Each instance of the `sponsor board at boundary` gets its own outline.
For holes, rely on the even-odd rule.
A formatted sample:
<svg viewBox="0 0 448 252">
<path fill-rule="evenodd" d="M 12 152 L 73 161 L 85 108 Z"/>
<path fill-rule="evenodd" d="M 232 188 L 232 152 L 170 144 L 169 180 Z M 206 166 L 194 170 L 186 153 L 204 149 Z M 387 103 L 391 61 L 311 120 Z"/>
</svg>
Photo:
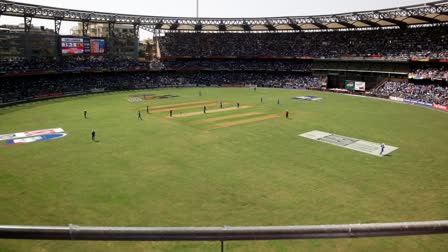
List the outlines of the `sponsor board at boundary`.
<svg viewBox="0 0 448 252">
<path fill-rule="evenodd" d="M 59 96 L 63 96 L 64 94 L 64 92 L 62 91 L 58 92 L 51 93 L 43 94 L 34 95 L 33 98 L 37 99 L 40 98 L 55 97 Z"/>
<path fill-rule="evenodd" d="M 38 136 L 29 137 L 25 138 L 17 139 L 12 139 L 5 141 L 5 144 L 8 145 L 21 144 L 34 142 L 41 141 L 49 140 L 54 139 L 65 137 L 68 134 L 64 133 L 58 133 L 54 134 L 50 134 Z"/>
<path fill-rule="evenodd" d="M 381 147 L 380 143 L 377 143 L 361 140 L 354 138 L 343 136 L 325 132 L 315 130 L 307 133 L 301 134 L 299 136 L 325 143 L 345 148 L 377 156 L 380 156 L 386 155 L 398 149 L 397 147 L 386 145 L 382 154 L 380 155 Z"/>
<path fill-rule="evenodd" d="M 19 138 L 30 137 L 48 134 L 61 133 L 65 131 L 61 128 L 52 128 L 50 129 L 44 129 L 40 130 L 30 131 L 15 133 L 0 135 L 0 141 L 8 140 L 13 139 Z"/>
<path fill-rule="evenodd" d="M 390 96 L 389 99 L 395 101 L 404 102 L 404 99 L 399 97 Z"/>
<path fill-rule="evenodd" d="M 448 106 L 435 104 L 432 104 L 432 107 L 438 109 L 448 111 Z"/>
<path fill-rule="evenodd" d="M 365 82 L 356 81 L 355 84 L 355 91 L 365 91 Z"/>
<path fill-rule="evenodd" d="M 94 93 L 98 93 L 105 92 L 105 88 L 93 88 L 89 90 L 91 91 L 89 92 Z"/>
<path fill-rule="evenodd" d="M 404 99 L 404 102 L 409 103 L 416 105 L 424 106 L 428 107 L 432 107 L 432 103 L 427 103 L 419 101 L 408 99 Z"/>
<path fill-rule="evenodd" d="M 361 81 L 346 80 L 345 83 L 345 89 L 347 90 L 364 91 L 365 91 L 365 82 Z"/>
<path fill-rule="evenodd" d="M 394 101 L 403 102 L 411 104 L 423 106 L 427 107 L 431 107 L 444 110 L 448 110 L 448 106 L 446 106 L 430 103 L 423 102 L 409 99 L 402 99 L 404 98 L 390 96 L 389 99 Z"/>
</svg>

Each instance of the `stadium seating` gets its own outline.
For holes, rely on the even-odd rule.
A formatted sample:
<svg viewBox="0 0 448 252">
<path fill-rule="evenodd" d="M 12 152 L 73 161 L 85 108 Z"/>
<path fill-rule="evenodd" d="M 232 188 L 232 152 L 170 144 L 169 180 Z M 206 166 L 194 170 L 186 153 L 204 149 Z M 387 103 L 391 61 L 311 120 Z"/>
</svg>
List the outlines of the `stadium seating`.
<svg viewBox="0 0 448 252">
<path fill-rule="evenodd" d="M 3 78 L 2 87 L 0 91 L 0 102 L 4 103 L 66 95 L 87 93 L 94 92 L 98 90 L 106 91 L 127 90 L 148 88 L 169 87 L 185 87 L 210 85 L 219 86 L 225 85 L 230 86 L 239 86 L 247 84 L 253 84 L 266 87 L 287 88 L 313 88 L 320 87 L 319 77 L 317 78 L 300 73 L 260 72 L 178 72 L 174 71 L 154 72 L 146 72 L 141 72 L 89 73 L 74 73 L 55 75 L 18 76 Z"/>
<path fill-rule="evenodd" d="M 409 76 L 410 79 L 421 80 L 435 80 L 448 81 L 448 70 L 443 66 L 444 67 L 436 68 L 429 67 L 427 68 L 420 68 L 410 73 Z"/>
<path fill-rule="evenodd" d="M 317 32 L 287 33 L 263 33 L 259 34 L 247 33 L 219 33 L 215 34 L 199 33 L 167 33 L 160 41 L 162 56 L 168 57 L 179 56 L 209 57 L 220 56 L 259 57 L 302 57 L 325 58 L 354 57 L 382 57 L 398 59 L 407 59 L 415 57 L 448 58 L 448 26 L 439 26 L 441 27 L 397 29 L 389 29 L 358 31 L 339 31 Z"/>
<path fill-rule="evenodd" d="M 44 58 L 34 58 L 30 59 L 18 58 L 11 58 L 3 60 L 0 60 L 0 73 L 16 73 L 39 72 L 45 71 L 64 72 L 78 72 L 86 70 L 94 70 L 98 69 L 109 70 L 129 70 L 138 67 L 145 67 L 147 64 L 141 63 L 134 59 L 125 57 L 113 57 L 108 58 L 102 57 L 80 57 L 64 57 L 59 60 Z"/>
<path fill-rule="evenodd" d="M 417 81 L 415 84 L 407 82 L 390 82 L 372 91 L 373 95 L 381 97 L 391 96 L 446 105 L 448 72 L 441 59 L 448 59 L 448 26 L 441 25 L 433 27 L 398 29 L 382 29 L 358 31 L 336 31 L 285 33 L 167 33 L 159 39 L 162 61 L 140 62 L 135 59 L 124 57 L 62 57 L 58 59 L 35 59 L 12 58 L 0 60 L 0 77 L 2 81 L 0 92 L 0 102 L 4 103 L 56 96 L 94 92 L 103 90 L 107 91 L 162 87 L 177 87 L 211 85 L 240 85 L 253 84 L 265 87 L 322 89 L 320 78 L 312 77 L 312 72 L 318 69 L 352 70 L 350 61 L 342 62 L 340 58 L 360 58 L 357 71 L 398 72 L 407 74 L 413 58 L 438 59 L 436 65 L 424 66 L 418 65 L 409 72 L 409 79 Z M 383 61 L 369 60 L 379 58 Z M 383 62 L 400 62 L 388 64 Z"/>
<path fill-rule="evenodd" d="M 418 85 L 407 82 L 387 82 L 379 88 L 373 90 L 372 93 L 376 96 L 383 97 L 387 98 L 391 96 L 406 99 L 422 102 L 429 103 L 433 103 L 441 105 L 448 105 L 448 88 L 446 85 L 445 87 L 433 85 Z"/>
</svg>

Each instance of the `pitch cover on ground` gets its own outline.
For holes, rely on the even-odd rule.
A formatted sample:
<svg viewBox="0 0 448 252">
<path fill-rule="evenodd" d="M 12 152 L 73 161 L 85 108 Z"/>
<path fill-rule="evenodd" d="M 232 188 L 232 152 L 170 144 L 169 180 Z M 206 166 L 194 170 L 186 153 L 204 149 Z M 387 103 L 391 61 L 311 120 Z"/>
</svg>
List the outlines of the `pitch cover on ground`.
<svg viewBox="0 0 448 252">
<path fill-rule="evenodd" d="M 13 133 L 8 134 L 0 135 L 0 141 L 19 138 L 30 137 L 48 134 L 61 133 L 65 131 L 61 128 L 52 128 L 50 129 L 46 129 L 30 131 L 23 132 Z"/>
<path fill-rule="evenodd" d="M 307 133 L 301 134 L 299 136 L 318 141 L 330 144 L 349 149 L 369 154 L 377 156 L 382 156 L 387 155 L 394 151 L 398 149 L 398 147 L 391 146 L 386 144 L 382 155 L 381 152 L 381 143 L 378 143 L 361 140 L 354 138 L 339 135 L 320 131 L 315 130 Z"/>
<path fill-rule="evenodd" d="M 31 137 L 18 139 L 13 139 L 5 141 L 5 144 L 8 145 L 19 144 L 30 143 L 40 141 L 42 141 L 54 139 L 65 137 L 67 134 L 63 133 L 58 133 L 56 134 L 50 134 L 38 136 Z"/>
<path fill-rule="evenodd" d="M 298 96 L 296 97 L 291 98 L 293 99 L 300 100 L 313 101 L 317 101 L 323 99 L 315 96 Z"/>
</svg>

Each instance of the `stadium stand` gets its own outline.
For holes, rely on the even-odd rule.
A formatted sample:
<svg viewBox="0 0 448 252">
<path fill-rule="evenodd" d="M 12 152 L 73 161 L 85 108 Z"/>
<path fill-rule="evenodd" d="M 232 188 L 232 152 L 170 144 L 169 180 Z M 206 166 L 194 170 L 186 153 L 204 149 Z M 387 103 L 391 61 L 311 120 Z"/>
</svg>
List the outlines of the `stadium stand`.
<svg viewBox="0 0 448 252">
<path fill-rule="evenodd" d="M 164 72 L 123 72 L 101 73 L 74 73 L 54 75 L 20 76 L 7 77 L 2 79 L 3 83 L 0 93 L 1 101 L 5 103 L 67 95 L 80 94 L 102 91 L 110 91 L 127 90 L 149 88 L 174 87 L 190 87 L 211 85 L 214 86 L 243 86 L 247 84 L 257 85 L 265 87 L 286 88 L 313 88 L 320 87 L 319 78 L 306 75 L 301 73 L 259 72 L 252 72 L 248 71 L 240 72 L 186 72 L 166 71 Z"/>
<path fill-rule="evenodd" d="M 124 57 L 89 57 L 78 56 L 74 57 L 64 57 L 59 60 L 44 58 L 33 58 L 29 59 L 21 58 L 11 58 L 0 61 L 0 73 L 6 74 L 7 73 L 25 73 L 32 72 L 36 73 L 44 71 L 65 72 L 76 72 L 100 69 L 107 70 L 131 70 L 137 67 L 146 67 L 146 63 L 140 63 L 135 59 Z"/>
<path fill-rule="evenodd" d="M 444 106 L 448 105 L 448 88 L 446 85 L 445 87 L 433 85 L 417 85 L 406 81 L 404 82 L 387 82 L 382 86 L 372 91 L 375 96 L 386 98 L 392 97 L 396 97 L 406 99 L 413 100 L 426 103 L 443 105 Z"/>
<path fill-rule="evenodd" d="M 443 66 L 439 68 L 434 68 L 428 67 L 430 68 L 421 68 L 411 72 L 409 75 L 409 79 L 422 80 L 435 80 L 448 81 L 448 72 L 447 67 Z"/>
<path fill-rule="evenodd" d="M 290 60 L 255 59 L 217 59 L 213 60 L 201 59 L 202 60 L 195 59 L 185 60 L 168 61 L 170 60 L 163 61 L 163 69 L 182 70 L 243 70 L 241 71 L 250 70 L 279 71 L 311 71 L 312 62 L 309 60 L 304 61 Z"/>
<path fill-rule="evenodd" d="M 448 27 L 443 25 L 438 27 L 398 29 L 389 29 L 358 31 L 337 31 L 290 33 L 264 33 L 260 34 L 246 33 L 220 33 L 216 34 L 176 33 L 167 33 L 160 41 L 162 57 L 190 56 L 199 57 L 212 57 L 221 56 L 244 57 L 301 57 L 324 58 L 355 57 L 384 57 L 390 59 L 404 59 L 425 57 L 434 58 L 448 58 Z"/>
<path fill-rule="evenodd" d="M 131 23 L 134 28 L 129 35 L 138 42 L 138 27 L 155 31 L 154 43 L 151 49 L 157 55 L 153 61 L 141 62 L 117 50 L 108 50 L 118 45 L 111 30 L 103 39 L 108 49 L 101 54 L 64 55 L 57 45 L 59 30 L 55 21 L 55 31 L 44 35 L 50 38 L 53 54 L 44 53 L 40 57 L 27 53 L 40 50 L 47 51 L 47 45 L 26 42 L 22 38 L 32 38 L 31 20 L 23 10 L 33 8 L 35 18 L 49 19 L 47 12 L 60 10 L 47 7 L 11 2 L 2 5 L 3 15 L 20 16 L 26 21 L 22 35 L 16 37 L 19 31 L 9 31 L 1 34 L 5 39 L 0 49 L 4 49 L 0 55 L 0 103 L 9 103 L 57 96 L 119 90 L 164 87 L 211 86 L 242 86 L 251 84 L 263 87 L 320 89 L 327 84 L 327 89 L 344 89 L 344 84 L 347 80 L 365 82 L 365 88 L 373 95 L 386 98 L 390 96 L 404 98 L 429 103 L 446 104 L 448 48 L 448 16 L 444 15 L 447 3 L 439 2 L 429 5 L 419 5 L 381 11 L 384 17 L 378 18 L 374 12 L 365 12 L 360 20 L 359 12 L 328 16 L 277 18 L 255 18 L 251 24 L 247 24 L 248 19 L 237 19 L 245 22 L 237 26 L 233 19 L 220 20 L 218 24 L 212 19 L 192 20 L 186 18 L 162 19 L 149 17 L 139 17 L 147 23 L 136 24 L 135 20 Z M 102 19 L 109 17 L 126 22 L 133 20 L 129 15 L 91 12 L 87 13 Z M 86 12 L 78 10 L 75 14 L 63 20 L 84 22 L 77 14 Z M 187 21 L 209 23 L 188 28 Z M 395 78 L 399 82 L 383 82 Z M 417 10 L 421 12 L 417 17 L 413 13 Z M 349 22 L 342 22 L 339 18 L 346 18 Z M 74 10 L 65 10 L 68 14 Z"/>
</svg>

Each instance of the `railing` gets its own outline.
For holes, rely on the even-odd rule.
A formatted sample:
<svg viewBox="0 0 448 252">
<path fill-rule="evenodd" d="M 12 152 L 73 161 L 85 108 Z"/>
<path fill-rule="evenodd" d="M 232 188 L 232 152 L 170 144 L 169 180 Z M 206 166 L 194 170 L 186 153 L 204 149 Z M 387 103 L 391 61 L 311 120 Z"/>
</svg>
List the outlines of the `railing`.
<svg viewBox="0 0 448 252">
<path fill-rule="evenodd" d="M 0 225 L 0 239 L 27 239 L 50 240 L 76 240 L 147 241 L 220 241 L 221 247 L 221 251 L 224 251 L 224 241 L 239 240 L 265 240 L 298 239 L 337 238 L 353 238 L 368 237 L 446 234 L 448 233 L 448 220 L 440 220 L 438 221 L 408 222 L 390 223 L 354 224 L 326 225 L 288 226 L 263 226 L 233 227 L 229 226 L 219 227 L 107 227 L 79 226 L 70 224 L 69 226 L 34 226 Z"/>
<path fill-rule="evenodd" d="M 34 226 L 0 225 L 0 238 L 15 239 L 71 240 L 112 240 L 157 241 L 219 241 L 242 240 L 262 240 L 295 239 L 334 238 L 352 238 L 386 236 L 423 235 L 434 234 L 443 234 L 448 233 L 448 220 L 441 220 L 439 221 L 411 222 L 389 223 L 355 224 L 321 225 L 295 226 L 263 226 L 233 227 L 229 226 L 219 227 L 107 227 L 79 226 L 70 224 L 69 226 Z"/>
</svg>

